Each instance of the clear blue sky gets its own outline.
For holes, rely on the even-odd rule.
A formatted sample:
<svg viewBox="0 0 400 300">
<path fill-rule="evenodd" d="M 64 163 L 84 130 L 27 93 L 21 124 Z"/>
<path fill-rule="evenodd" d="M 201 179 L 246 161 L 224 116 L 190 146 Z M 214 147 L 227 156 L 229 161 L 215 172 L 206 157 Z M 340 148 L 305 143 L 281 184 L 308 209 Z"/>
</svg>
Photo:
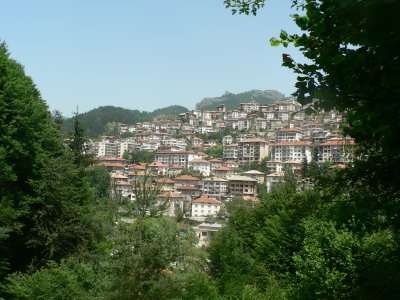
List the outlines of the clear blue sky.
<svg viewBox="0 0 400 300">
<path fill-rule="evenodd" d="M 0 39 L 6 42 L 12 57 L 25 66 L 26 73 L 33 78 L 51 110 L 58 109 L 66 116 L 71 116 L 78 106 L 81 113 L 100 106 L 111 105 L 148 111 L 174 104 L 193 109 L 196 103 L 205 97 L 221 96 L 226 91 L 237 93 L 252 89 L 276 89 L 288 95 L 294 91 L 295 74 L 281 66 L 281 53 L 289 53 L 299 60 L 300 54 L 294 54 L 294 50 L 269 46 L 269 38 L 278 36 L 281 28 L 293 33 L 297 29 L 290 18 L 290 0 L 268 0 L 265 8 L 256 16 L 233 15 L 223 6 L 223 0 L 158 0 L 152 1 L 118 0 L 113 1 L 99 0 L 13 0 L 2 2 L 0 13 Z"/>
</svg>

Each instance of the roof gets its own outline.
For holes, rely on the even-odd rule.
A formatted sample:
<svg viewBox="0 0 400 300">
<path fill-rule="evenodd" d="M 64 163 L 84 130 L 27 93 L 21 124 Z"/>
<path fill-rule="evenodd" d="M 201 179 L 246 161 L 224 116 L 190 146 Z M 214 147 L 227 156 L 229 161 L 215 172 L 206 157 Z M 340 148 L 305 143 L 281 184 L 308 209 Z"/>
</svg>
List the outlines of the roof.
<svg viewBox="0 0 400 300">
<path fill-rule="evenodd" d="M 299 128 L 285 128 L 278 130 L 278 132 L 301 132 L 301 129 Z"/>
<path fill-rule="evenodd" d="M 284 176 L 284 172 L 275 172 L 277 173 L 272 173 L 265 176 L 269 177 L 282 177 Z"/>
<path fill-rule="evenodd" d="M 311 146 L 311 144 L 310 142 L 300 141 L 282 141 L 277 143 L 271 144 L 272 147 L 277 146 Z"/>
<path fill-rule="evenodd" d="M 170 184 L 175 182 L 174 180 L 167 177 L 163 177 L 155 179 L 156 184 L 157 183 L 166 184 L 170 183 Z"/>
<path fill-rule="evenodd" d="M 198 198 L 192 201 L 192 203 L 205 203 L 210 204 L 221 205 L 221 202 L 214 198 L 205 197 L 202 197 Z"/>
<path fill-rule="evenodd" d="M 213 158 L 215 159 L 210 159 L 209 162 L 214 163 L 222 163 L 223 161 L 219 159 Z"/>
<path fill-rule="evenodd" d="M 215 167 L 214 171 L 233 171 L 233 169 L 229 167 L 223 166 L 220 167 L 216 168 Z"/>
<path fill-rule="evenodd" d="M 257 182 L 257 180 L 247 176 L 233 175 L 232 175 L 227 178 L 230 181 L 248 181 Z"/>
<path fill-rule="evenodd" d="M 219 229 L 223 227 L 224 225 L 217 223 L 210 223 L 204 222 L 195 227 L 195 229 L 206 228 L 210 228 Z"/>
<path fill-rule="evenodd" d="M 212 181 L 215 182 L 213 181 L 223 182 L 227 182 L 229 181 L 223 178 L 217 177 L 210 177 L 205 179 L 204 178 L 203 182 L 208 182 Z"/>
<path fill-rule="evenodd" d="M 185 154 L 195 154 L 195 152 L 191 151 L 176 151 L 162 150 L 158 150 L 157 152 L 156 150 L 156 155 L 163 154 L 165 154 L 180 155 Z"/>
<path fill-rule="evenodd" d="M 265 174 L 261 172 L 256 170 L 251 170 L 241 173 L 243 174 L 258 175 L 263 175 Z"/>
<path fill-rule="evenodd" d="M 159 162 L 154 162 L 147 165 L 149 167 L 166 167 L 166 165 Z"/>
<path fill-rule="evenodd" d="M 184 198 L 185 196 L 181 194 L 173 192 L 166 192 L 168 193 L 164 193 L 159 196 L 162 198 Z"/>
<path fill-rule="evenodd" d="M 128 162 L 128 160 L 121 157 L 108 157 L 104 156 L 102 157 L 98 157 L 97 160 L 100 161 L 115 161 Z"/>
<path fill-rule="evenodd" d="M 100 166 L 111 167 L 117 167 L 123 169 L 125 168 L 124 165 L 116 163 L 101 163 L 97 164 Z"/>
<path fill-rule="evenodd" d="M 175 166 L 170 166 L 169 169 L 184 169 L 184 167 L 179 165 L 173 165 Z"/>
<path fill-rule="evenodd" d="M 196 191 L 200 189 L 191 185 L 186 185 L 184 186 L 180 186 L 175 189 L 180 190 L 189 190 Z"/>
<path fill-rule="evenodd" d="M 353 145 L 355 144 L 354 140 L 329 140 L 329 141 L 322 143 L 318 146 L 329 146 L 346 145 Z"/>
<path fill-rule="evenodd" d="M 176 177 L 175 180 L 193 181 L 198 181 L 199 179 L 195 177 L 188 175 L 181 175 L 183 176 Z"/>
<path fill-rule="evenodd" d="M 253 138 L 249 139 L 245 139 L 239 142 L 240 143 L 269 143 L 265 140 L 260 139 L 256 138 Z"/>
</svg>

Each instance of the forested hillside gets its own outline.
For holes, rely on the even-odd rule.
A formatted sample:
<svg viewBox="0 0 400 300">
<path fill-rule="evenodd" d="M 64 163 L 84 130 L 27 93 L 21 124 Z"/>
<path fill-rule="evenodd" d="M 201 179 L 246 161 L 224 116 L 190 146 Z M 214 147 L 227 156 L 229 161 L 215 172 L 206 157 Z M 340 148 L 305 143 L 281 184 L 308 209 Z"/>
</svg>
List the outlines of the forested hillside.
<svg viewBox="0 0 400 300">
<path fill-rule="evenodd" d="M 95 137 L 104 134 L 106 125 L 108 123 L 119 122 L 127 124 L 132 124 L 139 122 L 150 121 L 157 117 L 161 118 L 161 117 L 165 118 L 176 117 L 178 114 L 189 111 L 184 107 L 176 105 L 172 105 L 164 108 L 157 109 L 152 112 L 133 110 L 111 106 L 105 106 L 97 108 L 81 114 L 79 114 L 79 118 L 82 125 L 86 129 L 88 137 Z M 62 132 L 72 132 L 73 128 L 74 118 L 65 119 L 62 128 Z"/>
<path fill-rule="evenodd" d="M 262 90 L 252 90 L 236 94 L 228 92 L 223 95 L 219 97 L 214 97 L 206 98 L 202 100 L 196 104 L 196 109 L 205 110 L 215 110 L 218 105 L 224 104 L 227 110 L 237 109 L 240 103 L 244 103 L 248 102 L 255 101 L 259 103 L 266 104 L 284 99 L 284 95 L 278 91 L 272 90 L 260 91 Z"/>
</svg>

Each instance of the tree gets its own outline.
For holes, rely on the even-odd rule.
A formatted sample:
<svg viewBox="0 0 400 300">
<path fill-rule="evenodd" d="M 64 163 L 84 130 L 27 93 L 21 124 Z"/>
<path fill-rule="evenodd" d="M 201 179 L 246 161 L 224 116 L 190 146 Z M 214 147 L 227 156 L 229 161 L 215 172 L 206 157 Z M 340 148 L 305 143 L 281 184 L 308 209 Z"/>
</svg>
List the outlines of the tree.
<svg viewBox="0 0 400 300">
<path fill-rule="evenodd" d="M 29 266 L 33 270 L 46 263 L 49 258 L 58 261 L 74 252 L 79 248 L 91 247 L 95 232 L 92 227 L 88 207 L 91 200 L 89 188 L 81 169 L 74 164 L 72 152 L 65 148 L 59 135 L 57 127 L 32 80 L 24 74 L 23 67 L 10 58 L 5 45 L 0 44 L 0 170 L 0 225 L 0 278 L 13 271 L 24 270 Z"/>
<path fill-rule="evenodd" d="M 126 154 L 128 155 L 127 156 L 130 161 L 130 163 L 134 164 L 141 163 L 150 163 L 154 162 L 155 155 L 154 151 L 135 149 L 131 152 Z"/>
<path fill-rule="evenodd" d="M 85 173 L 88 178 L 90 187 L 93 190 L 96 197 L 108 197 L 110 192 L 111 186 L 111 181 L 110 176 L 106 168 L 101 166 L 95 166 L 93 167 L 89 167 L 85 169 Z"/>
</svg>

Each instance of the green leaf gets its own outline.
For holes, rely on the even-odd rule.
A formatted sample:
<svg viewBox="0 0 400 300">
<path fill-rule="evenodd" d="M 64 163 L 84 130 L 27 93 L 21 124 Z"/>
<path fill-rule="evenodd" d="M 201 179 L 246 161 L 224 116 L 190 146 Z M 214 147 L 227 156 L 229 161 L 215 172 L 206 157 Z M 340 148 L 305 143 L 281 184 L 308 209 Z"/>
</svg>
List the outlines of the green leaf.
<svg viewBox="0 0 400 300">
<path fill-rule="evenodd" d="M 270 42 L 271 46 L 279 46 L 281 42 L 281 41 L 274 37 L 270 39 Z"/>
</svg>

